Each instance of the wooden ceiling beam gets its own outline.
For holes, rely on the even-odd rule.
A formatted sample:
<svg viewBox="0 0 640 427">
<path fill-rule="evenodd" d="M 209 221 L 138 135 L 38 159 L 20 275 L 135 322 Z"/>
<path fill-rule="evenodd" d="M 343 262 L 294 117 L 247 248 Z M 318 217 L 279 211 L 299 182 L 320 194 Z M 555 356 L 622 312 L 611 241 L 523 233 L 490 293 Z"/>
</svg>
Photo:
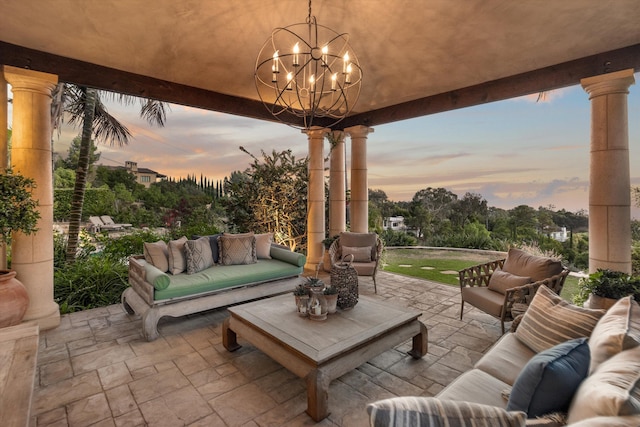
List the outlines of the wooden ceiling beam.
<svg viewBox="0 0 640 427">
<path fill-rule="evenodd" d="M 452 110 L 551 90 L 578 84 L 582 78 L 632 68 L 640 71 L 640 44 L 619 49 L 472 86 L 349 116 L 333 127 L 341 129 L 356 125 L 374 126 Z M 228 95 L 119 70 L 27 48 L 0 41 L 0 64 L 35 70 L 58 75 L 60 81 L 136 96 L 257 119 L 271 121 L 276 121 L 260 101 Z M 282 117 L 283 121 L 301 127 L 303 122 L 298 118 L 291 115 Z M 320 126 L 326 125 L 323 120 L 317 120 L 316 124 Z"/>
<path fill-rule="evenodd" d="M 0 64 L 39 71 L 58 75 L 59 81 L 138 97 L 149 98 L 171 103 L 183 105 L 268 121 L 277 121 L 269 112 L 262 102 L 206 90 L 98 65 L 23 47 L 0 41 Z M 282 117 L 292 123 L 301 123 L 300 119 L 294 116 Z"/>
<path fill-rule="evenodd" d="M 342 129 L 357 125 L 374 126 L 491 102 L 499 101 L 579 84 L 582 78 L 633 68 L 636 72 L 640 70 L 640 44 L 630 46 L 524 73 L 472 86 L 366 112 L 347 117 L 337 126 Z"/>
</svg>

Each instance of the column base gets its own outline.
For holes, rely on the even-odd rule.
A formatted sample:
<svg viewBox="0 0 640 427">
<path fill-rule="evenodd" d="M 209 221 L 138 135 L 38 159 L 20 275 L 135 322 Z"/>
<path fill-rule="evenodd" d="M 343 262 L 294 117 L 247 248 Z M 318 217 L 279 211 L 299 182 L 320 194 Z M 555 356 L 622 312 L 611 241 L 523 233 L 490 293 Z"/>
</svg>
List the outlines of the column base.
<svg viewBox="0 0 640 427">
<path fill-rule="evenodd" d="M 51 329 L 57 328 L 60 324 L 60 316 L 59 305 L 53 301 L 50 306 L 47 307 L 47 310 L 40 309 L 38 313 L 26 314 L 23 319 L 23 323 L 27 322 L 34 323 L 38 324 L 41 331 Z"/>
</svg>

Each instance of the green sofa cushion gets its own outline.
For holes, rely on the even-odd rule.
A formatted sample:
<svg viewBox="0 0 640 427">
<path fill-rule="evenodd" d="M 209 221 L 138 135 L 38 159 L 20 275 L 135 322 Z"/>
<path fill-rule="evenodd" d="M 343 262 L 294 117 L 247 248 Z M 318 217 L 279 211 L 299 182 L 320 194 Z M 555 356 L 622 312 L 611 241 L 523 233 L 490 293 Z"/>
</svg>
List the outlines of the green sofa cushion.
<svg viewBox="0 0 640 427">
<path fill-rule="evenodd" d="M 270 250 L 270 255 L 273 259 L 277 259 L 299 267 L 304 267 L 306 261 L 306 257 L 302 254 L 290 251 L 290 250 L 280 248 L 272 246 Z"/>
<path fill-rule="evenodd" d="M 200 294 L 206 292 L 283 278 L 296 276 L 302 273 L 303 268 L 277 259 L 260 259 L 256 264 L 240 265 L 216 265 L 193 275 L 181 274 L 170 277 L 170 285 L 165 289 L 156 289 L 154 295 L 155 301 Z"/>
<path fill-rule="evenodd" d="M 144 265 L 146 273 L 146 280 L 153 285 L 156 290 L 162 290 L 167 288 L 170 284 L 170 276 L 159 269 L 152 264 L 148 262 Z"/>
</svg>

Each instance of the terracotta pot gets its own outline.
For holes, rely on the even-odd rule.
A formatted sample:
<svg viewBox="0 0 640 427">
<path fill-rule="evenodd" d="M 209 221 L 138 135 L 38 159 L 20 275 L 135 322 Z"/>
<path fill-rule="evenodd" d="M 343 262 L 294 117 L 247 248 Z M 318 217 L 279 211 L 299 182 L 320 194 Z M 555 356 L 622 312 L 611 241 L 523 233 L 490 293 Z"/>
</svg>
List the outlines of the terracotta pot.
<svg viewBox="0 0 640 427">
<path fill-rule="evenodd" d="M 619 300 L 615 299 L 609 298 L 598 296 L 599 295 L 590 294 L 588 300 L 582 305 L 586 308 L 597 309 L 603 309 L 608 310 L 612 306 Z"/>
<path fill-rule="evenodd" d="M 0 327 L 5 327 L 19 324 L 24 316 L 29 303 L 29 298 L 25 287 L 16 277 L 16 272 L 12 270 L 0 270 Z"/>
</svg>

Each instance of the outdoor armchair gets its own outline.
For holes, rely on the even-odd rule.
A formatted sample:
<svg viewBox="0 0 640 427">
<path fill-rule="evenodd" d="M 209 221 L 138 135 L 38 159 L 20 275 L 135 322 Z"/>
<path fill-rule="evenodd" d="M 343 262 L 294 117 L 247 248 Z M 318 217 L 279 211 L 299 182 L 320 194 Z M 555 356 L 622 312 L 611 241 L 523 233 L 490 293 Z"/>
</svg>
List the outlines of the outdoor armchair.
<svg viewBox="0 0 640 427">
<path fill-rule="evenodd" d="M 460 319 L 462 319 L 465 302 L 499 319 L 501 323 L 502 333 L 506 331 L 503 323 L 511 321 L 520 314 L 524 313 L 539 287 L 544 284 L 556 294 L 560 294 L 569 270 L 563 267 L 560 261 L 555 259 L 530 255 L 518 249 L 511 248 L 506 258 L 470 267 L 459 271 L 459 279 L 462 299 L 461 304 Z"/>
<path fill-rule="evenodd" d="M 372 276 L 374 284 L 374 292 L 377 293 L 376 275 L 384 246 L 381 240 L 376 233 L 363 233 L 341 232 L 339 237 L 333 242 L 329 249 L 330 258 L 332 266 L 344 260 L 346 255 L 353 255 L 353 259 L 352 264 L 359 276 Z M 352 257 L 348 256 L 345 261 L 349 261 Z"/>
</svg>

